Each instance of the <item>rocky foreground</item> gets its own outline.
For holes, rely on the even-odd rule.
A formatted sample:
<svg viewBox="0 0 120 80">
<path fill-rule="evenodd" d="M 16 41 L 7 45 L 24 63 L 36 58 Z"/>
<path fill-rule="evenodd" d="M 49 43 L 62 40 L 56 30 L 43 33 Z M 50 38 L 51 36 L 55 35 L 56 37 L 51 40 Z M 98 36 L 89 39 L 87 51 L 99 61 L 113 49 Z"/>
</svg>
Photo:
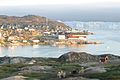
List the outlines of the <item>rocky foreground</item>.
<svg viewBox="0 0 120 80">
<path fill-rule="evenodd" d="M 120 80 L 120 56 L 111 55 L 111 54 L 96 55 L 92 55 L 85 52 L 69 52 L 67 53 L 62 55 L 58 58 L 45 58 L 35 57 L 30 58 L 24 57 L 10 57 L 4 56 L 6 57 L 0 57 L 0 64 L 1 62 L 0 69 L 0 79 L 3 80 Z M 108 58 L 106 62 L 100 62 L 101 58 L 103 59 L 104 56 L 108 56 L 106 57 Z M 112 76 L 109 76 L 110 75 Z"/>
</svg>

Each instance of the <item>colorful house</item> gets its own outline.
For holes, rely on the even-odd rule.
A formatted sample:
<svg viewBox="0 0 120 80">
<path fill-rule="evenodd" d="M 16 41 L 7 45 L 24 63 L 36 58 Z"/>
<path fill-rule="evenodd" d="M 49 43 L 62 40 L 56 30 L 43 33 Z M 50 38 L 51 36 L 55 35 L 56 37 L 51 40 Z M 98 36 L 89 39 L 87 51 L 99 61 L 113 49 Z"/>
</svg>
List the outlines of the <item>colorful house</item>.
<svg viewBox="0 0 120 80">
<path fill-rule="evenodd" d="M 110 58 L 106 55 L 101 55 L 100 58 L 100 62 L 103 63 L 107 63 L 109 59 Z"/>
<path fill-rule="evenodd" d="M 69 34 L 67 37 L 67 39 L 76 40 L 81 40 L 86 41 L 87 40 L 87 36 L 85 35 L 79 35 L 73 34 Z"/>
</svg>

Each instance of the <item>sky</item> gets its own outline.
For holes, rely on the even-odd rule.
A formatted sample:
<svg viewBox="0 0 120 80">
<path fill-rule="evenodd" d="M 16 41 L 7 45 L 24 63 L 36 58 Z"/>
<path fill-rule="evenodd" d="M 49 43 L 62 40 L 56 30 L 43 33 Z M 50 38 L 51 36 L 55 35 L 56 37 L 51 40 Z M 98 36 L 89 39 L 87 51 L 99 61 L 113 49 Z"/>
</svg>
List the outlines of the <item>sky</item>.
<svg viewBox="0 0 120 80">
<path fill-rule="evenodd" d="M 35 15 L 44 16 L 53 19 L 58 20 L 69 21 L 73 20 L 82 21 L 120 21 L 120 0 L 0 0 L 0 15 L 20 16 L 29 15 Z"/>
</svg>

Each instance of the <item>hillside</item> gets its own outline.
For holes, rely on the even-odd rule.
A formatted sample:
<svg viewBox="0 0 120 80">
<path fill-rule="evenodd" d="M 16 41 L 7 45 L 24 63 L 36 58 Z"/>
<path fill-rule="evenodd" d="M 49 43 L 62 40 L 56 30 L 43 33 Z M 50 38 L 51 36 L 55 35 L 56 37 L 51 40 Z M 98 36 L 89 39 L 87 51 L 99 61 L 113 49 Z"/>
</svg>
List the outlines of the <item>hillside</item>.
<svg viewBox="0 0 120 80">
<path fill-rule="evenodd" d="M 99 61 L 99 57 L 98 56 L 89 54 L 85 52 L 69 52 L 67 53 L 66 53 L 60 56 L 59 59 L 67 62 L 88 62 Z"/>
<path fill-rule="evenodd" d="M 60 56 L 59 58 L 61 61 L 70 62 L 99 62 L 100 57 L 103 56 L 108 56 L 109 57 L 109 61 L 118 60 L 120 60 L 120 56 L 118 56 L 110 54 L 94 55 L 92 55 L 88 53 L 84 52 L 69 52 L 67 53 L 66 53 Z"/>
<path fill-rule="evenodd" d="M 15 25 L 26 26 L 30 25 L 39 26 L 49 26 L 51 28 L 60 27 L 64 29 L 65 29 L 68 28 L 66 29 L 70 28 L 66 25 L 64 23 L 49 19 L 48 19 L 45 17 L 38 16 L 32 15 L 22 16 L 24 17 L 10 16 L 0 15 L 0 23 L 1 27 L 3 25 L 10 25 L 17 26 Z"/>
</svg>

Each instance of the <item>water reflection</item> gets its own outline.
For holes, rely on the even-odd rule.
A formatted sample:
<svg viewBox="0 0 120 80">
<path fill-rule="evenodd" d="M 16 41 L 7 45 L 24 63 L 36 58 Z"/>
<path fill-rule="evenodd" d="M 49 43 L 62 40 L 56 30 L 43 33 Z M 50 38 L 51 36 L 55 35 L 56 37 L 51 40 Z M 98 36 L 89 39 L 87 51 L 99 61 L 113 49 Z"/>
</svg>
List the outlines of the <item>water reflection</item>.
<svg viewBox="0 0 120 80">
<path fill-rule="evenodd" d="M 39 45 L 33 45 L 33 48 L 39 48 Z"/>
<path fill-rule="evenodd" d="M 2 54 L 2 47 L 0 47 L 0 54 Z"/>
<path fill-rule="evenodd" d="M 9 49 L 13 51 L 14 50 L 16 50 L 14 49 L 18 46 L 8 46 Z"/>
</svg>

